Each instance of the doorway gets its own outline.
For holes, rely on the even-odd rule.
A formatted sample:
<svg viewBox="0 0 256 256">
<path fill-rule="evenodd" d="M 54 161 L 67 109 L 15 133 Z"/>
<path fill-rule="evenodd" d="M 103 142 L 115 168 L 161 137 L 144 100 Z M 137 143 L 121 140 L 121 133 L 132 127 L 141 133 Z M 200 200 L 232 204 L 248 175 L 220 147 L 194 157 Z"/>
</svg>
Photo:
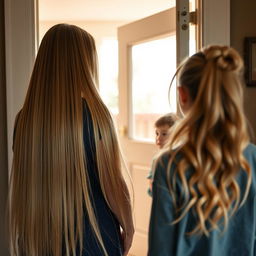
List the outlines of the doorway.
<svg viewBox="0 0 256 256">
<path fill-rule="evenodd" d="M 12 134 L 15 117 L 17 113 L 20 109 L 24 100 L 35 56 L 35 39 L 37 6 L 37 2 L 42 3 L 44 0 L 26 0 L 22 1 L 10 0 L 5 0 L 5 27 L 6 47 L 5 51 L 6 57 L 6 86 L 7 90 L 6 94 L 7 108 L 8 142 L 8 155 L 9 167 L 11 166 L 12 152 Z M 217 0 L 199 1 L 197 2 L 203 2 L 202 11 L 202 15 L 203 19 L 201 24 L 202 30 L 202 45 L 206 45 L 214 43 L 230 45 L 230 0 Z M 165 1 L 166 5 L 163 7 L 161 1 L 152 0 L 158 9 L 153 12 L 149 12 L 143 16 L 139 16 L 134 19 L 129 20 L 119 25 L 123 25 L 137 19 L 145 17 L 172 7 L 171 1 Z M 74 2 L 66 0 L 56 4 L 55 7 L 51 7 L 51 3 L 55 3 L 56 1 L 45 0 L 45 5 L 44 10 L 48 11 L 46 7 L 52 8 L 52 12 L 66 14 L 61 9 L 66 2 L 70 2 L 70 4 L 79 6 L 78 3 L 83 1 Z M 134 5 L 133 12 L 144 9 L 148 9 L 149 1 L 146 2 L 141 0 L 128 1 L 127 2 L 141 3 L 141 7 Z M 145 156 L 153 153 L 154 149 L 145 152 Z M 216 20 L 216 13 L 218 13 L 221 19 Z M 76 14 L 73 9 L 68 8 L 70 12 Z M 84 9 L 80 8 L 79 13 L 83 12 Z M 101 4 L 99 1 L 93 1 L 94 3 Z M 154 143 L 148 143 L 152 148 Z M 105 9 L 105 13 L 108 13 L 108 9 Z M 124 8 L 120 14 L 126 11 Z M 150 156 L 145 159 L 151 160 Z"/>
</svg>

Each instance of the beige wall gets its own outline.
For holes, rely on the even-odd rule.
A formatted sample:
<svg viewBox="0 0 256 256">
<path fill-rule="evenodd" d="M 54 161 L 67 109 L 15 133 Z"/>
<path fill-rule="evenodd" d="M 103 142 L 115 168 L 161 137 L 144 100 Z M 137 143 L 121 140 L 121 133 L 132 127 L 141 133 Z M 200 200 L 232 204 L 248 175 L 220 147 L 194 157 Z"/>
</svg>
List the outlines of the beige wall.
<svg viewBox="0 0 256 256">
<path fill-rule="evenodd" d="M 243 56 L 244 51 L 243 47 L 243 43 L 244 37 L 252 36 L 256 37 L 256 27 L 255 29 L 256 21 L 256 0 L 232 0 L 231 3 L 231 45 L 239 51 L 242 56 Z M 252 88 L 250 87 L 246 87 L 245 92 L 245 109 L 247 117 L 252 126 L 254 134 L 256 132 L 256 87 Z"/>
<path fill-rule="evenodd" d="M 7 193 L 8 174 L 8 168 L 7 161 L 8 163 L 7 150 L 7 131 L 6 108 L 6 91 L 5 68 L 5 43 L 4 45 L 5 40 L 4 35 L 5 35 L 4 30 L 4 1 L 0 0 L 0 255 L 4 255 L 4 256 L 8 255 L 8 252 L 6 244 L 6 233 L 5 226 L 6 222 L 5 213 L 5 209 Z"/>
</svg>

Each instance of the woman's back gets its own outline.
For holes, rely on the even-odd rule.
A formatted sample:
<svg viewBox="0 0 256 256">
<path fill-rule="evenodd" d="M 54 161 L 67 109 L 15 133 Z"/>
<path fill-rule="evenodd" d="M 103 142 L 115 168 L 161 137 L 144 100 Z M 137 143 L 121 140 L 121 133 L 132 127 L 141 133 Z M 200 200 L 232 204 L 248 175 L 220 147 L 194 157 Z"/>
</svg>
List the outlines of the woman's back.
<svg viewBox="0 0 256 256">
<path fill-rule="evenodd" d="M 124 249 L 124 255 L 128 253 L 134 232 L 128 190 L 122 174 L 121 165 L 121 155 L 116 133 L 111 114 L 102 100 L 97 89 L 98 76 L 97 63 L 97 53 L 94 39 L 88 32 L 74 25 L 62 24 L 57 24 L 47 31 L 39 47 L 25 101 L 16 123 L 15 136 L 13 147 L 13 160 L 9 198 L 11 247 L 14 255 L 39 256 L 43 255 L 60 256 L 64 253 L 68 256 L 85 254 L 110 256 L 113 251 L 109 252 L 110 240 L 104 229 L 108 229 L 113 237 L 113 247 L 116 251 L 115 255 L 120 255 L 120 227 L 122 227 L 122 241 Z M 82 101 L 82 96 L 86 103 L 86 109 Z M 111 228 L 106 227 L 106 223 L 110 223 Z"/>
<path fill-rule="evenodd" d="M 95 138 L 93 130 L 93 125 L 90 112 L 86 104 L 85 100 L 83 100 L 83 134 L 87 168 L 90 186 L 90 194 L 97 221 L 100 228 L 101 233 L 104 244 L 109 256 L 122 256 L 121 239 L 120 226 L 115 216 L 109 207 L 106 201 L 102 192 L 99 179 L 99 175 L 97 167 L 96 155 Z M 85 213 L 84 220 L 84 233 L 83 252 L 82 256 L 99 256 L 104 255 L 102 250 L 97 240 L 94 235 L 87 215 Z"/>
</svg>

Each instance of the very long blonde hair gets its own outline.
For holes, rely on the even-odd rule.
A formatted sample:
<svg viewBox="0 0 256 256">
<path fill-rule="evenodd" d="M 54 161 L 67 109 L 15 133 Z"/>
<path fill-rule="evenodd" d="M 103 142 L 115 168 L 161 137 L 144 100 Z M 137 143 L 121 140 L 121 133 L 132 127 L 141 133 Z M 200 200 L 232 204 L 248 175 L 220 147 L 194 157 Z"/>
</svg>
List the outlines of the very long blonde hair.
<svg viewBox="0 0 256 256">
<path fill-rule="evenodd" d="M 49 255 L 54 256 L 67 255 L 76 255 L 76 249 L 80 247 L 80 254 L 83 247 L 83 229 L 83 217 L 86 211 L 93 230 L 105 255 L 107 255 L 89 195 L 90 187 L 88 182 L 86 160 L 83 138 L 83 110 L 81 94 L 83 95 L 92 117 L 95 139 L 97 165 L 101 187 L 106 200 L 106 184 L 114 190 L 112 194 L 113 201 L 119 202 L 119 198 L 122 193 L 122 179 L 120 153 L 114 126 L 110 113 L 102 101 L 96 88 L 98 79 L 97 74 L 97 59 L 94 39 L 89 33 L 73 25 L 60 24 L 51 28 L 46 34 L 43 39 L 38 52 L 25 101 L 16 123 L 16 129 L 13 150 L 13 162 L 10 187 L 10 228 L 11 242 L 14 255 L 41 256 Z M 126 215 L 124 210 L 120 208 L 121 218 Z"/>
<path fill-rule="evenodd" d="M 191 233 L 203 233 L 207 236 L 212 229 L 218 229 L 221 223 L 224 223 L 224 231 L 227 226 L 229 218 L 243 203 L 247 196 L 251 182 L 251 170 L 243 155 L 243 151 L 249 142 L 245 117 L 243 110 L 243 85 L 242 80 L 243 62 L 239 55 L 234 49 L 224 46 L 211 46 L 186 59 L 177 70 L 179 85 L 187 88 L 192 102 L 192 107 L 172 132 L 170 140 L 169 151 L 172 156 L 169 162 L 168 175 L 169 187 L 174 200 L 178 216 L 174 223 L 178 222 L 191 210 L 197 218 L 197 223 Z M 241 191 L 236 179 L 240 171 L 247 174 L 248 182 L 246 186 L 246 191 Z M 177 186 L 178 179 L 181 184 L 181 192 L 178 197 Z M 174 173 L 170 173 L 170 168 L 173 163 L 177 164 Z"/>
</svg>

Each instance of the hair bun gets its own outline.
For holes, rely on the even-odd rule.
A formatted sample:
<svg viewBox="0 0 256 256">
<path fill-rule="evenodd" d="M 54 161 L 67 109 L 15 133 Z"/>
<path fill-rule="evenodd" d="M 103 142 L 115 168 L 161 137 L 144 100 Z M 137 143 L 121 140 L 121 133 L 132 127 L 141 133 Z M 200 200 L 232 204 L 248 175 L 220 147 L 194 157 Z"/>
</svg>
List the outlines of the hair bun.
<svg viewBox="0 0 256 256">
<path fill-rule="evenodd" d="M 210 60 L 214 61 L 216 63 L 217 67 L 223 70 L 230 71 L 240 71 L 243 66 L 243 62 L 237 51 L 230 47 L 226 46 L 209 46 L 203 50 L 203 52 L 207 61 Z"/>
</svg>

